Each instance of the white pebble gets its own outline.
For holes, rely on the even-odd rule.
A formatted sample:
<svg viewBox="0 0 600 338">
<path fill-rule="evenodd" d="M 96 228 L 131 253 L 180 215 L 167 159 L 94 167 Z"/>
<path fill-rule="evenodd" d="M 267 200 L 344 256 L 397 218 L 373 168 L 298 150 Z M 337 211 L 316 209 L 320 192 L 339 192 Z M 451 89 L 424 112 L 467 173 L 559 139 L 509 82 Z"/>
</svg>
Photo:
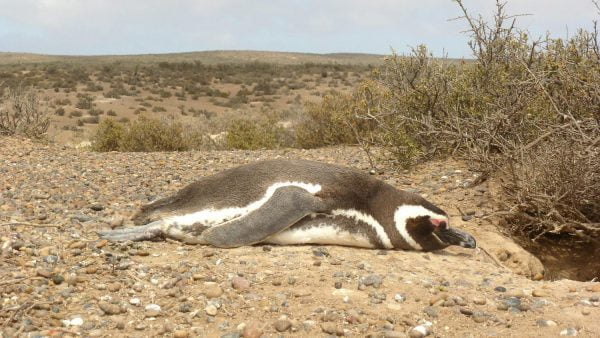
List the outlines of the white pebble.
<svg viewBox="0 0 600 338">
<path fill-rule="evenodd" d="M 140 305 L 141 301 L 139 298 L 131 298 L 129 301 L 129 303 L 135 306 L 136 306 Z"/>
<path fill-rule="evenodd" d="M 394 295 L 394 298 L 396 302 L 404 302 L 406 298 L 403 295 L 399 293 L 398 293 Z"/>
<path fill-rule="evenodd" d="M 73 326 L 81 326 L 84 322 L 82 318 L 80 317 L 75 317 L 70 320 L 70 325 Z"/>
<path fill-rule="evenodd" d="M 161 307 L 157 304 L 148 304 L 145 308 L 145 310 L 152 311 L 161 311 Z"/>
<path fill-rule="evenodd" d="M 349 303 L 350 300 L 349 295 L 348 297 L 347 295 L 343 297 L 343 302 L 345 303 Z"/>
</svg>

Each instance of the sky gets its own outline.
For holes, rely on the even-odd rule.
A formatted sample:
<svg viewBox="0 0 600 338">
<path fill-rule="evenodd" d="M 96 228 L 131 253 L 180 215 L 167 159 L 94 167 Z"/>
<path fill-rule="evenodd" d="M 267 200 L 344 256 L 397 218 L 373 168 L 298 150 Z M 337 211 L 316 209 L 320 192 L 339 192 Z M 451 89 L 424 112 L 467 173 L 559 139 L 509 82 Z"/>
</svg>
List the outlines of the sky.
<svg viewBox="0 0 600 338">
<path fill-rule="evenodd" d="M 124 0 L 0 0 L 0 52 L 26 52 L 46 54 L 79 55 L 136 54 L 180 52 L 211 50 L 258 50 L 320 53 L 349 52 L 388 54 L 392 48 L 401 54 L 407 53 L 412 45 L 425 44 L 438 56 L 445 54 L 451 57 L 470 57 L 471 53 L 466 43 L 467 37 L 463 32 L 467 27 L 465 20 L 448 20 L 461 15 L 459 6 L 451 0 Z M 548 30 L 556 37 L 572 36 L 578 28 L 592 29 L 592 21 L 600 18 L 591 0 L 510 0 L 506 7 L 510 14 L 532 14 L 518 19 L 518 26 L 529 30 L 533 36 L 545 35 Z M 463 0 L 470 13 L 489 16 L 495 9 L 495 0 Z"/>
</svg>

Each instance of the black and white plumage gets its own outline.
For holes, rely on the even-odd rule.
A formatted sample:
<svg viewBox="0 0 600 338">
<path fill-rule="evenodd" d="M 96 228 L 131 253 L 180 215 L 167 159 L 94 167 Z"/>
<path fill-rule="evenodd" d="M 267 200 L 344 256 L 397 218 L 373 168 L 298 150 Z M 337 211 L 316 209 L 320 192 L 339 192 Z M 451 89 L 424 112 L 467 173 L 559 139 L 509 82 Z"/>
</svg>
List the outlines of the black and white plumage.
<svg viewBox="0 0 600 338">
<path fill-rule="evenodd" d="M 173 195 L 144 206 L 134 218 L 134 222 L 143 226 L 100 232 L 100 237 L 115 241 L 128 240 L 145 240 L 163 236 L 192 244 L 207 244 L 219 247 L 235 247 L 260 243 L 285 244 L 332 244 L 372 248 L 432 251 L 455 245 L 471 248 L 476 246 L 474 238 L 469 234 L 449 227 L 447 213 L 418 195 L 400 190 L 371 176 L 349 168 L 305 160 L 267 160 L 236 167 L 211 176 L 201 178 Z"/>
</svg>

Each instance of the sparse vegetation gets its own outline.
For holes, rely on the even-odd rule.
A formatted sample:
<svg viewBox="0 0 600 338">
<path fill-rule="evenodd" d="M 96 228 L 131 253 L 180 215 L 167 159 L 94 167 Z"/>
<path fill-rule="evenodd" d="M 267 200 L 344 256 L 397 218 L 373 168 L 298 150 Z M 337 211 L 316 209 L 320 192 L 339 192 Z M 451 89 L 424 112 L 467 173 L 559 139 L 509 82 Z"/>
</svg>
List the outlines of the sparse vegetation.
<svg viewBox="0 0 600 338">
<path fill-rule="evenodd" d="M 305 123 L 306 129 L 316 134 L 314 145 L 351 142 L 361 144 L 374 160 L 388 160 L 402 167 L 436 156 L 456 155 L 469 160 L 474 170 L 481 172 L 479 182 L 491 177 L 500 178 L 507 226 L 513 233 L 534 240 L 543 237 L 553 236 L 576 247 L 581 244 L 600 243 L 600 196 L 598 192 L 600 177 L 600 57 L 597 32 L 580 31 L 568 40 L 547 37 L 543 40 L 532 40 L 527 33 L 516 28 L 514 18 L 504 13 L 504 4 L 498 2 L 494 20 L 491 24 L 470 14 L 459 0 L 458 3 L 470 28 L 471 45 L 476 61 L 455 63 L 433 58 L 424 46 L 416 47 L 410 57 L 391 56 L 375 74 L 373 81 L 367 81 L 350 96 L 339 95 L 324 100 Z M 367 128 L 353 128 L 355 139 L 336 138 L 335 132 L 358 121 L 368 122 Z M 384 151 L 373 151 L 373 146 Z"/>
<path fill-rule="evenodd" d="M 37 139 L 42 138 L 48 129 L 50 121 L 50 116 L 47 109 L 43 108 L 37 95 L 33 90 L 19 86 L 12 88 L 7 88 L 3 97 L 0 101 L 0 135 L 20 135 Z"/>
</svg>

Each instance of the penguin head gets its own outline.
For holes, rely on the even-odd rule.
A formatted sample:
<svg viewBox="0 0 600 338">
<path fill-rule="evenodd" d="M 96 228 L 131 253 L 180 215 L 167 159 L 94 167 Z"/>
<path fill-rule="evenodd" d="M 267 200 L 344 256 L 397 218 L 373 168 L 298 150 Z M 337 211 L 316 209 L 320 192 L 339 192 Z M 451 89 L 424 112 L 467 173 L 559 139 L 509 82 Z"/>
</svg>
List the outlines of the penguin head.
<svg viewBox="0 0 600 338">
<path fill-rule="evenodd" d="M 402 205 L 397 208 L 394 215 L 394 219 L 397 230 L 403 238 L 413 249 L 427 251 L 431 251 L 443 249 L 451 245 L 455 245 L 467 248 L 476 248 L 476 241 L 471 235 L 467 233 L 449 226 L 449 220 L 447 214 L 440 209 L 430 204 L 423 205 Z"/>
</svg>

